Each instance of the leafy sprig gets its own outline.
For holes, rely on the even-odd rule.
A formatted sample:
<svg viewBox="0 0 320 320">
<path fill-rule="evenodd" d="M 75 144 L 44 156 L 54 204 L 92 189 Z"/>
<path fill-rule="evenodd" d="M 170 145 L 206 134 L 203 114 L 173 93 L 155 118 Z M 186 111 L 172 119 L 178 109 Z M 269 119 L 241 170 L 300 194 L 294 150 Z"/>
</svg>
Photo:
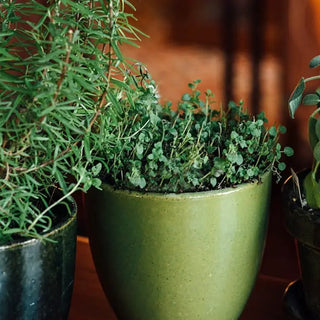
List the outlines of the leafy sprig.
<svg viewBox="0 0 320 320">
<path fill-rule="evenodd" d="M 132 6 L 127 0 L 94 1 L 90 0 L 53 0 L 44 5 L 35 0 L 21 1 L 5 0 L 0 2 L 0 243 L 16 236 L 39 236 L 51 227 L 54 216 L 52 209 L 78 189 L 87 190 L 92 186 L 99 186 L 100 180 L 98 176 L 101 164 L 94 164 L 94 150 L 92 149 L 96 136 L 91 130 L 99 121 L 99 116 L 117 96 L 119 79 L 130 68 L 119 47 L 125 43 L 133 44 L 141 34 L 131 24 L 132 14 L 125 12 L 125 7 Z M 51 186 L 59 187 L 62 191 L 62 197 L 51 203 Z"/>
<path fill-rule="evenodd" d="M 305 94 L 306 84 L 311 81 L 320 80 L 320 75 L 316 75 L 308 78 L 301 78 L 291 95 L 289 99 L 289 112 L 292 118 L 294 118 L 296 112 L 300 105 L 315 105 L 316 108 L 309 117 L 308 126 L 309 141 L 313 154 L 313 164 L 311 172 L 306 176 L 303 182 L 304 189 L 305 191 L 307 204 L 312 208 L 320 208 L 320 181 L 319 177 L 320 157 L 320 119 L 319 115 L 320 109 L 320 90 L 318 89 L 313 93 Z M 309 66 L 311 68 L 315 68 L 320 66 L 320 55 L 315 57 L 310 61 Z"/>
</svg>

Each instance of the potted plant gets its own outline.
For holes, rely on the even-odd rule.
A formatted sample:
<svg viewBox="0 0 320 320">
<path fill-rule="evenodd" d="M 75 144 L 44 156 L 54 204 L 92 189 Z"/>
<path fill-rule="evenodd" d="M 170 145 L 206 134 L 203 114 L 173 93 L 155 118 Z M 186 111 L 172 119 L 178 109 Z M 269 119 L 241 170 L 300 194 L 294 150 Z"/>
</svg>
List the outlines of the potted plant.
<svg viewBox="0 0 320 320">
<path fill-rule="evenodd" d="M 107 90 L 117 82 L 114 78 L 111 84 L 110 77 L 113 66 L 121 57 L 115 60 L 105 52 L 107 39 L 112 41 L 111 49 L 117 54 L 117 43 L 135 38 L 135 30 L 127 26 L 130 15 L 119 10 L 125 3 L 118 1 L 72 1 L 68 0 L 54 1 L 27 1 L 5 0 L 0 3 L 0 189 L 0 312 L 2 319 L 67 319 L 72 291 L 76 241 L 76 205 L 70 196 L 77 190 L 87 190 L 93 185 L 97 187 L 100 181 L 97 175 L 101 166 L 93 163 L 89 135 L 107 95 L 111 98 L 113 93 Z M 116 24 L 111 18 L 114 5 L 118 13 Z"/>
<path fill-rule="evenodd" d="M 285 218 L 287 228 L 290 234 L 296 238 L 299 256 L 299 261 L 302 279 L 289 285 L 286 291 L 285 300 L 286 310 L 293 319 L 320 319 L 320 257 L 319 226 L 320 192 L 319 170 L 320 158 L 320 129 L 319 111 L 320 93 L 318 89 L 313 93 L 304 94 L 306 89 L 306 84 L 311 81 L 320 79 L 319 75 L 308 78 L 301 78 L 293 92 L 289 100 L 289 109 L 291 117 L 294 118 L 296 112 L 301 104 L 308 105 L 315 105 L 316 107 L 309 117 L 308 128 L 309 141 L 313 154 L 313 164 L 311 170 L 302 172 L 299 174 L 293 173 L 292 177 L 287 181 L 284 187 L 284 199 L 286 210 Z M 316 56 L 310 61 L 309 68 L 314 68 L 320 66 L 320 56 Z"/>
<path fill-rule="evenodd" d="M 99 136 L 99 143 L 95 146 L 96 156 L 103 160 L 103 183 L 100 190 L 90 190 L 87 196 L 87 207 L 90 223 L 89 234 L 90 244 L 97 272 L 105 292 L 119 319 L 153 319 L 157 320 L 186 319 L 235 319 L 239 317 L 251 292 L 260 266 L 267 228 L 269 199 L 272 173 L 278 174 L 286 165 L 280 160 L 282 152 L 290 156 L 293 150 L 288 147 L 283 149 L 278 141 L 279 133 L 285 131 L 284 127 L 266 129 L 264 112 L 252 118 L 245 110 L 243 104 L 230 103 L 227 108 L 214 108 L 213 94 L 209 90 L 202 94 L 197 88 L 199 80 L 189 84 L 190 89 L 175 106 L 160 103 L 156 84 L 143 66 L 137 65 L 136 70 L 123 74 L 123 86 L 118 88 L 117 99 L 101 112 L 96 126 L 92 131 Z"/>
</svg>

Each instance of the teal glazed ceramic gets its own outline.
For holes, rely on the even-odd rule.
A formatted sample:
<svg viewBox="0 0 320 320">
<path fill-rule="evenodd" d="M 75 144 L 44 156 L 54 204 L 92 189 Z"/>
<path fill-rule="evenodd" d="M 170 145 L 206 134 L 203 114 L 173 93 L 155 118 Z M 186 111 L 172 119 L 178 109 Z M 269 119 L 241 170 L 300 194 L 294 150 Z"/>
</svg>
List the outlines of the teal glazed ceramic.
<svg viewBox="0 0 320 320">
<path fill-rule="evenodd" d="M 93 191 L 89 193 L 87 201 L 90 219 L 90 243 L 97 272 L 105 292 L 119 320 L 231 320 L 239 317 L 253 288 L 260 265 L 267 230 L 268 210 L 271 182 L 271 174 L 267 174 L 261 183 L 250 183 L 219 191 L 178 194 L 165 194 L 143 193 L 115 190 L 110 185 L 104 185 L 102 191 Z"/>
<path fill-rule="evenodd" d="M 63 213 L 63 221 L 59 222 L 54 229 L 46 235 L 53 241 L 42 241 L 38 239 L 32 239 L 19 242 L 17 241 L 9 245 L 0 246 L 0 320 L 67 320 L 72 294 L 74 277 L 76 242 L 76 208 L 74 204 L 74 213 L 70 216 L 68 212 Z"/>
</svg>

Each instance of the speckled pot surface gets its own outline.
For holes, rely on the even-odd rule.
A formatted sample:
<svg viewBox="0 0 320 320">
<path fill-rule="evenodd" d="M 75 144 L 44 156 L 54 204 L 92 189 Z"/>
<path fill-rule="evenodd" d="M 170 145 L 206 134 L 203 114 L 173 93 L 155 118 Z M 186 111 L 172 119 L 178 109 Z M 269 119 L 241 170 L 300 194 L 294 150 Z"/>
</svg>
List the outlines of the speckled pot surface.
<svg viewBox="0 0 320 320">
<path fill-rule="evenodd" d="M 36 239 L 32 239 L 7 245 L 0 246 L 0 320 L 66 320 L 68 317 L 73 287 L 75 261 L 76 241 L 76 209 L 72 215 L 63 214 L 68 217 L 47 235 L 55 242 L 43 241 Z"/>
<path fill-rule="evenodd" d="M 118 191 L 107 185 L 103 185 L 103 191 L 93 191 L 88 196 L 87 202 L 90 219 L 90 243 L 97 271 L 104 290 L 119 319 L 127 320 L 230 320 L 239 318 L 254 285 L 262 256 L 267 228 L 271 177 L 269 173 L 261 184 L 247 184 L 221 191 L 177 194 L 153 194 L 123 191 Z"/>
</svg>

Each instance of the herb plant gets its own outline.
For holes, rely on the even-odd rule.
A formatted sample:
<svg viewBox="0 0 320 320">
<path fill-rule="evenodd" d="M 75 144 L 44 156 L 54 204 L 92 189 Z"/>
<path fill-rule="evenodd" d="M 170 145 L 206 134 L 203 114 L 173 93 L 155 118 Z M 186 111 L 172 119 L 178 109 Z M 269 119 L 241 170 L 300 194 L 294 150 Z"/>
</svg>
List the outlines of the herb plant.
<svg viewBox="0 0 320 320">
<path fill-rule="evenodd" d="M 305 178 L 303 182 L 307 205 L 312 208 L 320 208 L 320 171 L 319 173 L 320 165 L 320 120 L 319 116 L 320 108 L 320 91 L 318 88 L 315 92 L 304 95 L 307 82 L 315 80 L 320 80 L 320 74 L 309 78 L 301 78 L 291 95 L 289 101 L 289 111 L 292 118 L 294 118 L 296 112 L 300 105 L 315 105 L 316 107 L 309 117 L 308 129 L 309 137 L 309 141 L 313 154 L 313 162 L 312 169 Z M 314 68 L 320 66 L 320 54 L 311 60 L 309 66 L 310 68 Z"/>
<path fill-rule="evenodd" d="M 212 91 L 208 90 L 201 97 L 201 92 L 197 88 L 199 80 L 189 84 L 191 92 L 183 95 L 177 106 L 173 108 L 171 103 L 161 106 L 156 86 L 145 71 L 140 73 L 145 77 L 139 81 L 135 76 L 129 76 L 127 82 L 131 89 L 119 96 L 119 100 L 108 108 L 103 116 L 105 123 L 101 125 L 100 130 L 101 137 L 106 137 L 106 141 L 101 140 L 103 157 L 107 169 L 106 173 L 107 181 L 119 188 L 159 192 L 178 192 L 201 191 L 231 187 L 241 183 L 256 180 L 260 180 L 267 171 L 272 170 L 278 175 L 280 171 L 285 169 L 285 164 L 280 160 L 282 152 L 289 156 L 294 152 L 288 147 L 282 148 L 278 141 L 280 133 L 285 133 L 285 127 L 281 126 L 277 129 L 274 125 L 268 130 L 264 127 L 267 121 L 263 112 L 256 117 L 251 117 L 245 110 L 242 102 L 238 105 L 231 101 L 226 109 L 213 109 L 214 103 Z"/>
<path fill-rule="evenodd" d="M 98 175 L 101 165 L 93 165 L 93 150 L 91 146 L 96 136 L 91 131 L 98 118 L 101 111 L 116 98 L 119 82 L 117 78 L 129 68 L 119 49 L 120 45 L 124 43 L 132 44 L 134 40 L 139 39 L 138 32 L 130 23 L 132 15 L 125 12 L 124 7 L 132 5 L 126 0 L 97 1 L 93 0 L 57 0 L 43 1 L 29 0 L 25 1 L 4 0 L 0 1 L 0 244 L 18 236 L 38 237 L 51 228 L 54 218 L 52 210 L 57 204 L 64 202 L 77 189 L 87 190 L 92 185 L 97 186 L 101 183 Z M 64 194 L 52 203 L 51 186 L 59 187 Z"/>
<path fill-rule="evenodd" d="M 185 93 L 175 109 L 169 104 L 161 106 L 156 86 L 143 66 L 122 55 L 121 48 L 123 44 L 134 45 L 142 33 L 132 26 L 133 15 L 125 11 L 126 7 L 135 8 L 126 0 L 29 0 L 25 1 L 2 0 L 0 7 L 0 244 L 21 237 L 42 237 L 51 227 L 55 220 L 54 208 L 67 200 L 78 189 L 86 191 L 92 186 L 99 187 L 102 176 L 117 187 L 158 192 L 179 192 L 207 190 L 227 187 L 248 181 L 259 180 L 267 170 L 280 171 L 286 166 L 280 161 L 281 153 L 292 154 L 291 148 L 281 149 L 277 134 L 284 131 L 284 127 L 265 129 L 264 124 L 266 120 L 263 114 L 253 118 L 248 115 L 241 104 L 230 103 L 227 109 L 213 110 L 213 94 L 208 90 L 203 101 L 197 88 L 198 81 L 189 85 L 192 93 Z M 62 192 L 62 196 L 56 198 L 51 195 L 57 186 Z"/>
</svg>

